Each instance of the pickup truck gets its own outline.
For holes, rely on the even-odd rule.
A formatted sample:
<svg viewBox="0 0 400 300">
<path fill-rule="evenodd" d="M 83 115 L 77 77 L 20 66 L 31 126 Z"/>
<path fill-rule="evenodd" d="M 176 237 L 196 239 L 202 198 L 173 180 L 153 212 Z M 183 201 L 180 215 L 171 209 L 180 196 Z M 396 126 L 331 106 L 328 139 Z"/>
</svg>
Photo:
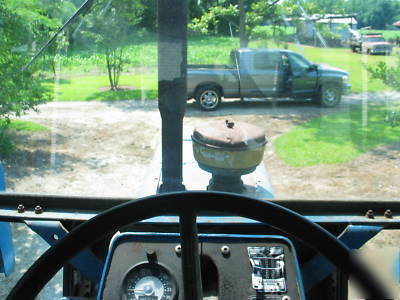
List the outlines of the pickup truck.
<svg viewBox="0 0 400 300">
<path fill-rule="evenodd" d="M 230 59 L 233 65 L 188 65 L 187 78 L 187 100 L 194 98 L 202 110 L 210 111 L 216 109 L 220 104 L 223 98 L 261 98 L 265 99 L 274 98 L 311 99 L 325 107 L 334 107 L 340 102 L 342 95 L 350 90 L 349 75 L 346 71 L 324 65 L 313 64 L 301 55 L 290 50 L 266 49 L 256 49 L 242 48 L 231 51 Z"/>
<path fill-rule="evenodd" d="M 379 54 L 390 55 L 393 47 L 391 43 L 387 42 L 384 38 L 382 34 L 378 33 L 370 33 L 362 35 L 358 34 L 352 34 L 350 42 L 350 47 L 353 52 L 357 52 L 369 54 Z"/>
</svg>

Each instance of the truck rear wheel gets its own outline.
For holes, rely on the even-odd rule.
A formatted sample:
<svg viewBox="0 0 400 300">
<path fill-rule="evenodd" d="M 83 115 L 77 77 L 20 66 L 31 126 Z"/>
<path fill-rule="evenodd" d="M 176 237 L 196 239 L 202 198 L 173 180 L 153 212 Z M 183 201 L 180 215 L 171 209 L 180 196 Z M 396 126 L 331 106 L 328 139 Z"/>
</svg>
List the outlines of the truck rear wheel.
<svg viewBox="0 0 400 300">
<path fill-rule="evenodd" d="M 340 88 L 336 85 L 330 84 L 326 84 L 321 87 L 319 95 L 319 99 L 318 99 L 321 106 L 328 107 L 333 107 L 337 105 L 340 101 L 342 96 L 342 92 Z"/>
<path fill-rule="evenodd" d="M 213 86 L 206 86 L 199 88 L 199 89 L 196 93 L 195 99 L 202 110 L 211 111 L 216 109 L 219 105 L 221 101 L 221 92 L 217 87 Z"/>
</svg>

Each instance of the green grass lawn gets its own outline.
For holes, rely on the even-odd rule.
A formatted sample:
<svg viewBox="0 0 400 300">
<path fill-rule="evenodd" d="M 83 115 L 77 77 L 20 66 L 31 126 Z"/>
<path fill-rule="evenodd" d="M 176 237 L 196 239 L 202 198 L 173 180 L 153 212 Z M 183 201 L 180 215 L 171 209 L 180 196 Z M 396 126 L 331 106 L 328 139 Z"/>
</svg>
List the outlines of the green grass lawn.
<svg viewBox="0 0 400 300">
<path fill-rule="evenodd" d="M 29 121 L 19 120 L 10 120 L 9 124 L 5 119 L 0 119 L 0 159 L 4 159 L 12 155 L 17 148 L 15 141 L 16 141 L 16 137 L 13 131 L 25 132 L 29 132 L 48 131 L 49 128 L 40 124 Z"/>
<path fill-rule="evenodd" d="M 359 106 L 356 111 L 352 111 L 348 113 L 340 113 L 319 117 L 299 126 L 284 134 L 276 139 L 274 145 L 277 155 L 288 164 L 296 167 L 317 165 L 324 164 L 340 164 L 354 159 L 362 154 L 379 146 L 400 141 L 400 125 L 392 127 L 391 124 L 385 121 L 385 115 L 387 110 L 382 107 L 370 106 L 367 113 L 367 116 L 363 116 L 362 111 Z M 388 111 L 394 111 L 400 114 L 400 106 L 393 107 Z M 367 126 L 362 126 L 367 122 Z"/>
<path fill-rule="evenodd" d="M 12 129 L 18 131 L 32 131 L 30 132 L 39 131 L 47 131 L 50 129 L 49 128 L 43 125 L 34 122 L 21 120 L 13 120 L 12 118 L 8 124 L 7 123 L 4 119 L 0 119 L 0 128 L 1 130 L 6 129 Z"/>
<path fill-rule="evenodd" d="M 28 131 L 32 132 L 43 131 L 47 131 L 50 129 L 49 128 L 45 126 L 34 122 L 21 120 L 11 120 L 11 121 L 8 127 L 9 129 L 13 129 L 19 131 Z"/>
<path fill-rule="evenodd" d="M 143 99 L 157 99 L 157 78 L 155 74 L 145 74 L 131 75 L 123 74 L 120 79 L 120 86 L 126 86 L 130 88 L 117 91 L 104 90 L 109 86 L 108 77 L 105 75 L 94 75 L 70 77 L 60 80 L 60 84 L 57 84 L 53 81 L 47 81 L 46 85 L 54 91 L 54 101 L 69 101 L 118 100 Z"/>
</svg>

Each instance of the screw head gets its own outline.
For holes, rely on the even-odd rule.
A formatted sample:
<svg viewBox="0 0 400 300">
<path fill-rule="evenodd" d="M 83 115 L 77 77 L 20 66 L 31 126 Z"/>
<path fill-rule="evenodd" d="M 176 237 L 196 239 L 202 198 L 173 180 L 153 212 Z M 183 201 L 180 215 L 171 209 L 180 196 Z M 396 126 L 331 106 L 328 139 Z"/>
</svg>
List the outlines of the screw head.
<svg viewBox="0 0 400 300">
<path fill-rule="evenodd" d="M 41 206 L 37 205 L 34 210 L 36 214 L 41 214 L 43 212 L 43 208 Z"/>
<path fill-rule="evenodd" d="M 283 299 L 281 300 L 291 300 L 291 297 L 287 296 L 285 296 L 281 298 Z"/>
<path fill-rule="evenodd" d="M 25 212 L 25 208 L 23 204 L 19 204 L 17 208 L 17 212 L 20 213 L 24 213 Z"/>
<path fill-rule="evenodd" d="M 374 218 L 374 211 L 371 209 L 367 211 L 365 215 L 367 218 L 372 219 Z"/>
<path fill-rule="evenodd" d="M 230 250 L 229 246 L 225 245 L 224 244 L 221 248 L 221 253 L 225 256 L 229 255 L 230 254 Z"/>
<path fill-rule="evenodd" d="M 393 216 L 392 211 L 389 209 L 388 209 L 384 212 L 384 216 L 387 218 L 392 218 Z"/>
<path fill-rule="evenodd" d="M 175 252 L 177 255 L 181 255 L 182 249 L 180 244 L 179 244 L 175 246 Z"/>
</svg>

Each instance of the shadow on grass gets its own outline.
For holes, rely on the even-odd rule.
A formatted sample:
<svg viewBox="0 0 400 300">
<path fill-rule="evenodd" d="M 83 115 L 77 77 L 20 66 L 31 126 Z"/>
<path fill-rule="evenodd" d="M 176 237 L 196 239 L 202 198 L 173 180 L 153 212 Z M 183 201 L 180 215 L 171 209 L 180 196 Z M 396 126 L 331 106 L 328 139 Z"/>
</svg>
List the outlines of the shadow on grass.
<svg viewBox="0 0 400 300">
<path fill-rule="evenodd" d="M 88 96 L 85 100 L 90 101 L 108 101 L 131 100 L 141 100 L 143 95 L 147 99 L 156 99 L 157 97 L 157 90 L 145 90 L 144 93 L 140 90 L 136 89 L 132 90 L 125 90 L 109 91 L 105 91 L 94 93 Z"/>
<path fill-rule="evenodd" d="M 62 78 L 58 80 L 57 83 L 64 85 L 71 84 L 72 82 L 71 80 L 63 78 Z M 43 83 L 52 84 L 56 83 L 56 81 L 55 79 L 51 79 L 49 78 L 50 79 L 45 79 L 42 81 Z"/>
<path fill-rule="evenodd" d="M 34 175 L 43 176 L 50 173 L 50 172 L 61 173 L 66 170 L 70 170 L 73 164 L 75 164 L 81 161 L 78 157 L 68 154 L 58 152 L 54 153 L 51 152 L 50 132 L 42 133 L 33 132 L 29 134 L 16 132 L 15 131 L 8 134 L 15 147 L 14 151 L 5 156 L 1 157 L 3 163 L 5 168 L 7 183 L 7 187 L 14 189 L 19 180 Z M 56 135 L 57 145 L 61 145 L 66 143 L 66 138 L 61 135 Z"/>
<path fill-rule="evenodd" d="M 105 101 L 108 105 L 108 106 L 119 109 L 122 111 L 126 112 L 141 111 L 158 111 L 158 100 L 154 99 L 147 99 L 145 100 L 139 100 L 117 101 Z"/>
</svg>

